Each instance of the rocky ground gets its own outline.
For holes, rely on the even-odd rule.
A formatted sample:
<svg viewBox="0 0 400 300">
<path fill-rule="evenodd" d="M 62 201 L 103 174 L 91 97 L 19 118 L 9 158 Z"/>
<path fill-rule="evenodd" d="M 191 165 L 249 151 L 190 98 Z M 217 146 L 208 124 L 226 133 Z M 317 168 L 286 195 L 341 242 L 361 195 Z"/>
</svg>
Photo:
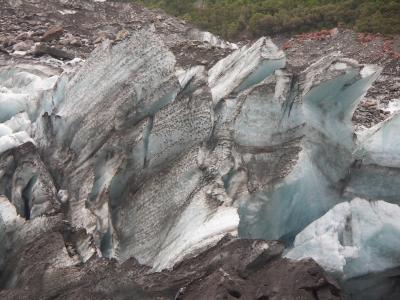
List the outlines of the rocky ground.
<svg viewBox="0 0 400 300">
<path fill-rule="evenodd" d="M 72 233 L 61 224 L 57 230 L 26 246 L 24 250 L 16 257 L 7 272 L 19 273 L 18 280 L 15 284 L 18 288 L 0 290 L 0 299 L 102 299 L 149 299 L 182 299 L 258 299 L 325 299 L 333 300 L 340 299 L 340 289 L 333 280 L 325 275 L 323 270 L 312 260 L 296 262 L 280 258 L 284 248 L 280 243 L 251 240 L 237 240 L 227 236 L 219 244 L 193 259 L 188 260 L 169 271 L 148 274 L 149 268 L 141 265 L 135 260 L 131 259 L 121 265 L 114 261 L 93 257 L 84 264 L 74 266 L 74 253 L 64 253 L 72 266 L 64 265 L 57 264 L 57 258 L 61 259 L 58 250 L 64 247 L 64 241 L 68 240 L 71 245 L 79 233 Z"/>
<path fill-rule="evenodd" d="M 79 0 L 65 1 L 54 0 L 46 1 L 37 0 L 21 1 L 0 0 L 0 52 L 10 58 L 17 59 L 21 58 L 38 59 L 45 54 L 61 60 L 69 60 L 76 57 L 85 59 L 91 51 L 105 40 L 112 40 L 116 43 L 129 37 L 130 32 L 149 26 L 153 26 L 155 30 L 179 59 L 182 66 L 189 62 L 206 65 L 214 63 L 229 52 L 230 45 L 226 43 L 226 50 L 213 46 L 225 44 L 224 42 L 211 35 L 204 36 L 202 32 L 188 25 L 183 21 L 169 16 L 160 11 L 152 11 L 133 4 L 111 2 L 77 1 Z M 213 57 L 213 61 L 208 61 L 208 57 Z M 211 42 L 202 42 L 202 40 Z"/>
</svg>

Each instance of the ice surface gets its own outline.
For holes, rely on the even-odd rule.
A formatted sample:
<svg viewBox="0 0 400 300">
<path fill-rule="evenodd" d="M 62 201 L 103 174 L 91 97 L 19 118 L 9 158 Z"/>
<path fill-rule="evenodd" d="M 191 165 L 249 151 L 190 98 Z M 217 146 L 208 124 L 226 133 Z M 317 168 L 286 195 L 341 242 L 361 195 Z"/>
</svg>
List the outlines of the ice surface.
<svg viewBox="0 0 400 300">
<path fill-rule="evenodd" d="M 219 241 L 222 237 L 228 233 L 235 235 L 237 234 L 237 228 L 239 221 L 237 210 L 232 207 L 224 207 L 216 208 L 215 211 L 209 211 L 206 199 L 205 190 L 204 190 L 196 196 L 191 203 L 182 214 L 178 222 L 168 234 L 165 240 L 163 249 L 158 255 L 155 260 L 154 265 L 154 270 L 160 270 L 173 267 L 175 261 L 181 261 L 186 256 L 190 256 Z"/>
<path fill-rule="evenodd" d="M 8 127 L 13 131 L 11 132 L 17 132 L 24 131 L 29 132 L 31 128 L 31 122 L 27 113 L 23 112 L 18 114 L 14 116 L 9 120 L 2 124 Z"/>
<path fill-rule="evenodd" d="M 17 65 L 13 67 L 5 67 L 0 69 L 0 153 L 19 146 L 27 142 L 36 143 L 30 136 L 31 122 L 30 116 L 34 120 L 41 108 L 41 102 L 47 100 L 45 93 L 52 90 L 59 76 L 53 74 L 48 70 L 39 66 L 31 65 Z"/>
<path fill-rule="evenodd" d="M 400 111 L 400 99 L 393 99 L 391 102 L 390 101 L 386 110 L 390 112 L 392 114 L 396 112 Z"/>
<path fill-rule="evenodd" d="M 4 124 L 1 124 L 0 122 L 0 137 L 7 135 L 10 135 L 13 131 L 12 129 Z"/>
<path fill-rule="evenodd" d="M 238 93 L 260 82 L 271 74 L 277 69 L 282 68 L 285 64 L 285 55 L 274 45 L 270 39 L 262 38 L 250 46 L 245 46 L 237 50 L 227 57 L 219 61 L 209 72 L 209 84 L 215 105 L 220 100 L 233 92 Z"/>
<path fill-rule="evenodd" d="M 188 84 L 190 81 L 194 79 L 196 75 L 199 76 L 199 74 L 200 74 L 205 71 L 205 70 L 204 66 L 193 66 L 195 67 L 191 67 L 189 70 L 185 70 L 180 68 L 176 70 L 176 75 L 182 88 L 185 88 Z"/>
<path fill-rule="evenodd" d="M 293 259 L 312 258 L 329 271 L 340 276 L 344 279 L 348 279 L 372 273 L 377 273 L 400 266 L 400 254 L 398 250 L 400 246 L 400 206 L 382 201 L 375 201 L 371 202 L 357 198 L 349 202 L 345 202 L 337 205 L 322 217 L 312 223 L 296 236 L 293 249 L 288 252 L 286 256 Z"/>
<path fill-rule="evenodd" d="M 0 96 L 0 122 L 4 122 L 8 120 L 15 115 L 21 112 L 27 111 L 28 109 L 28 104 L 30 99 L 30 95 L 28 94 L 1 93 Z"/>
</svg>

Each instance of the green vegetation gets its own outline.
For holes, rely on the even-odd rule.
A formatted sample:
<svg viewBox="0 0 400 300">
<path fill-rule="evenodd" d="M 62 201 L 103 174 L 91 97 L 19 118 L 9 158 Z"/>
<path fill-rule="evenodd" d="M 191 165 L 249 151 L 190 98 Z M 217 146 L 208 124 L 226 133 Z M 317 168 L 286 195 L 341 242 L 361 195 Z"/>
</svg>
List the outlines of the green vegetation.
<svg viewBox="0 0 400 300">
<path fill-rule="evenodd" d="M 255 37 L 263 35 L 290 34 L 340 26 L 351 28 L 364 32 L 388 34 L 400 34 L 400 0 L 137 0 L 147 6 L 161 8 L 172 14 L 183 18 L 203 29 L 208 30 L 229 39 L 236 39 L 251 36 Z"/>
</svg>

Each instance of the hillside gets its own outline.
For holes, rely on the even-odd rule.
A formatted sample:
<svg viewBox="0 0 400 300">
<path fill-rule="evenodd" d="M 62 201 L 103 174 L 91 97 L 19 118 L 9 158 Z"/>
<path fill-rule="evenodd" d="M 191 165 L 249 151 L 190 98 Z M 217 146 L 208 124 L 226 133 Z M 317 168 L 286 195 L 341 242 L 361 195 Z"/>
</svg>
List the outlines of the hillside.
<svg viewBox="0 0 400 300">
<path fill-rule="evenodd" d="M 363 32 L 390 34 L 400 33 L 400 0 L 394 0 L 228 0 L 138 0 L 125 0 L 123 1 L 140 2 L 148 6 L 165 9 L 168 13 L 184 18 L 198 26 L 229 39 L 236 39 L 246 37 L 258 37 L 264 35 L 289 34 L 336 27 L 344 27 Z"/>
</svg>

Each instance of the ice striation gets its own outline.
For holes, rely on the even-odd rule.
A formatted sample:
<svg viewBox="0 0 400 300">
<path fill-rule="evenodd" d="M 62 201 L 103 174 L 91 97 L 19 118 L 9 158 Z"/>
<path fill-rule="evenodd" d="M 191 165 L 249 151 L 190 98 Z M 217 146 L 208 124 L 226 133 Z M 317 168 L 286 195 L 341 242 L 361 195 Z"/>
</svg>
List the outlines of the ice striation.
<svg viewBox="0 0 400 300">
<path fill-rule="evenodd" d="M 129 38 L 118 43 L 107 41 L 97 47 L 86 61 L 61 70 L 38 64 L 12 65 L 0 69 L 0 252 L 0 268 L 7 270 L 6 258 L 17 255 L 22 248 L 49 228 L 72 228 L 74 233 L 66 238 L 69 242 L 54 258 L 54 265 L 69 267 L 88 261 L 96 255 L 115 259 L 121 264 L 133 258 L 157 271 L 168 269 L 214 246 L 228 234 L 239 238 L 282 240 L 288 249 L 287 256 L 292 259 L 311 257 L 344 282 L 349 294 L 357 288 L 357 283 L 346 284 L 358 277 L 379 273 L 385 296 L 394 292 L 385 274 L 398 266 L 397 244 L 385 242 L 398 240 L 400 144 L 395 134 L 400 124 L 399 114 L 358 137 L 354 133 L 351 118 L 360 100 L 380 73 L 380 67 L 361 64 L 336 54 L 330 54 L 299 73 L 287 66 L 285 55 L 266 37 L 240 48 L 228 43 L 221 44 L 211 35 L 193 32 L 199 39 L 208 41 L 216 47 L 229 48 L 232 52 L 212 66 L 181 64 L 176 56 L 151 27 L 132 32 Z M 19 274 L 9 271 L 14 275 L 2 280 L 2 286 L 15 287 Z"/>
</svg>

